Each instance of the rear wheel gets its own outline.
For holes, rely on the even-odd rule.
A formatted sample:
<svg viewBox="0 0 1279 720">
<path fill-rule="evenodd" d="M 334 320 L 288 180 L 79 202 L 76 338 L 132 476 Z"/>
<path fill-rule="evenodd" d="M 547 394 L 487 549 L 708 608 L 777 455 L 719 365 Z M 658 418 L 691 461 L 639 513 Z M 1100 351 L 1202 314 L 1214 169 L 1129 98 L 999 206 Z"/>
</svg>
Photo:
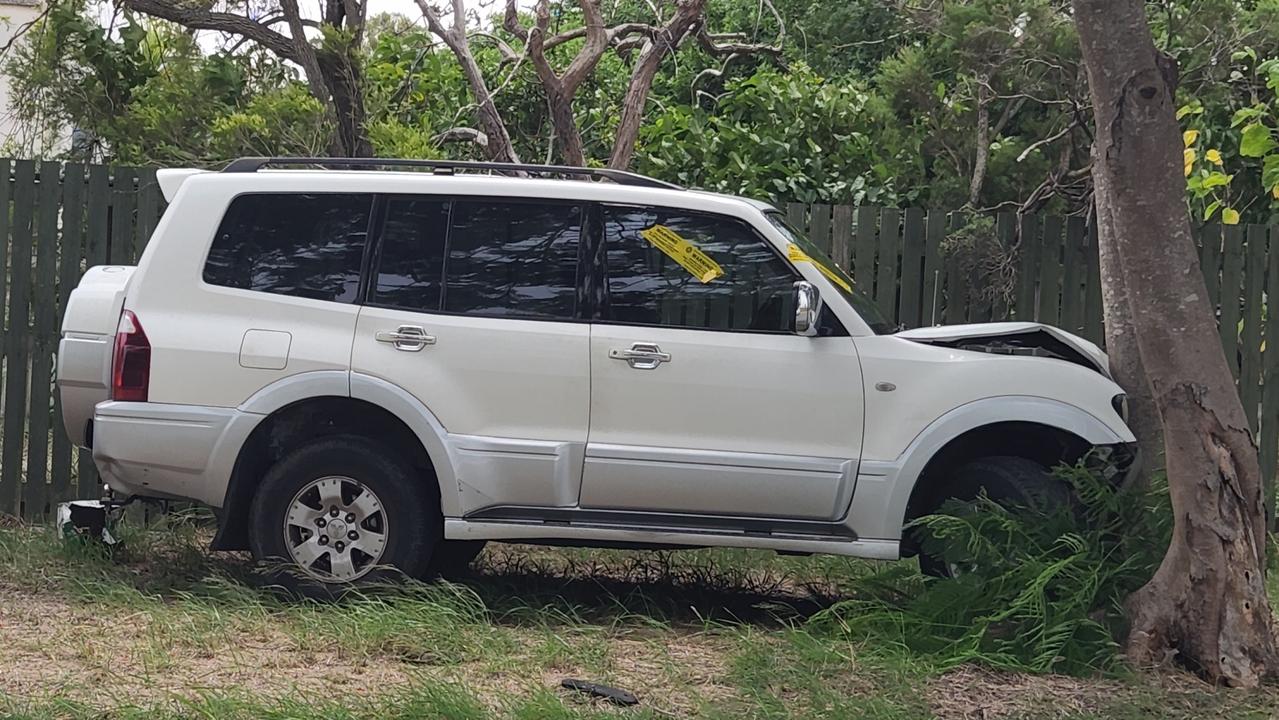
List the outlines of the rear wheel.
<svg viewBox="0 0 1279 720">
<path fill-rule="evenodd" d="M 267 472 L 252 504 L 250 519 L 250 545 L 257 559 L 276 565 L 269 573 L 275 582 L 308 594 L 329 595 L 353 584 L 383 581 L 403 575 L 423 577 L 440 533 L 441 518 L 424 481 L 391 450 L 365 437 L 341 435 L 314 440 L 286 455 Z"/>
<path fill-rule="evenodd" d="M 1012 456 L 993 456 L 970 461 L 955 470 L 950 479 L 951 493 L 947 499 L 974 500 L 984 491 L 990 499 L 1002 505 L 1048 509 L 1072 502 L 1072 493 L 1068 485 L 1052 475 L 1048 468 L 1029 459 Z M 922 573 L 935 577 L 953 577 L 964 572 L 963 561 L 948 560 L 921 550 L 919 558 Z M 945 553 L 953 558 L 955 553 Z"/>
</svg>

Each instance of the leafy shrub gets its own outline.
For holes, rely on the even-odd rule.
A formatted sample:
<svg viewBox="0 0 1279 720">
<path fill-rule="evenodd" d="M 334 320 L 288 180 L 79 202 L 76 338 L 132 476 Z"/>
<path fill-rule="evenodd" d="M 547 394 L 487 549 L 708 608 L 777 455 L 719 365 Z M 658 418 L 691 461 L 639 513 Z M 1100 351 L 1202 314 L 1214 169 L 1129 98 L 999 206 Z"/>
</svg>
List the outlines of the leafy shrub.
<svg viewBox="0 0 1279 720">
<path fill-rule="evenodd" d="M 854 591 L 855 597 L 837 604 L 811 618 L 812 629 L 906 649 L 945 668 L 973 661 L 1009 670 L 1082 674 L 1116 671 L 1120 665 L 1118 639 L 1123 631 L 1123 600 L 1153 575 L 1167 546 L 1172 521 L 1165 487 L 1161 482 L 1148 489 L 1120 489 L 1089 461 L 1057 470 L 1057 475 L 1076 489 L 1077 504 L 1049 509 L 1006 508 L 986 498 L 944 505 L 938 513 L 915 521 L 923 533 L 924 550 L 949 561 L 964 561 L 966 570 L 956 579 L 928 580 L 899 565 L 867 578 Z"/>
</svg>

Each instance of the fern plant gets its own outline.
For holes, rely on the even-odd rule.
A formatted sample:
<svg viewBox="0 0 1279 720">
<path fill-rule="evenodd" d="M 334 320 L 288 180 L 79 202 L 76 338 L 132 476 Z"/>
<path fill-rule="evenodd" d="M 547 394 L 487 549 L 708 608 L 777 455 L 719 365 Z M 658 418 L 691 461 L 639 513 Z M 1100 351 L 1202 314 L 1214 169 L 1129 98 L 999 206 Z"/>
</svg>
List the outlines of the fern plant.
<svg viewBox="0 0 1279 720">
<path fill-rule="evenodd" d="M 1167 545 L 1172 519 L 1163 482 L 1141 489 L 1120 488 L 1100 470 L 1096 460 L 1088 458 L 1073 466 L 1057 468 L 1056 474 L 1074 489 L 1075 503 L 1048 509 L 1005 507 L 983 496 L 974 501 L 946 503 L 936 514 L 917 519 L 925 549 L 965 568 L 956 579 L 930 580 L 897 566 L 860 580 L 852 596 L 811 618 L 812 630 L 900 646 L 946 667 L 972 662 L 1020 671 L 1086 674 L 1115 672 L 1121 665 L 1118 641 L 1123 629 L 1122 601 L 1153 574 Z"/>
</svg>

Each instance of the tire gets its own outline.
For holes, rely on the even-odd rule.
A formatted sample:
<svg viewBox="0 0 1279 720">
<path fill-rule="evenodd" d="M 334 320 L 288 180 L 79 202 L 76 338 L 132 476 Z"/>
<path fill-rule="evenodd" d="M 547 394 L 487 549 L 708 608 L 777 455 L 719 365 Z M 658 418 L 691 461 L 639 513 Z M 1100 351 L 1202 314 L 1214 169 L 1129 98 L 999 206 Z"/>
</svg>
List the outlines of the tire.
<svg viewBox="0 0 1279 720">
<path fill-rule="evenodd" d="M 311 597 L 332 597 L 353 586 L 374 584 L 404 577 L 425 577 L 431 555 L 442 534 L 442 520 L 432 487 L 392 450 L 368 438 L 352 435 L 335 435 L 314 440 L 290 452 L 267 471 L 250 507 L 250 544 L 254 557 L 264 564 L 269 579 L 276 584 Z"/>
<path fill-rule="evenodd" d="M 449 581 L 464 579 L 470 575 L 471 565 L 474 560 L 486 546 L 486 541 L 443 540 L 432 555 L 428 573 L 431 577 L 439 577 Z"/>
<path fill-rule="evenodd" d="M 949 485 L 951 492 L 946 499 L 973 500 L 984 490 L 990 499 L 1002 505 L 1043 509 L 1072 504 L 1073 494 L 1068 485 L 1052 475 L 1048 468 L 1032 460 L 1011 456 L 991 456 L 977 459 L 961 466 L 951 474 Z M 926 575 L 941 578 L 954 577 L 959 571 L 941 558 L 921 551 L 919 555 L 920 570 Z"/>
</svg>

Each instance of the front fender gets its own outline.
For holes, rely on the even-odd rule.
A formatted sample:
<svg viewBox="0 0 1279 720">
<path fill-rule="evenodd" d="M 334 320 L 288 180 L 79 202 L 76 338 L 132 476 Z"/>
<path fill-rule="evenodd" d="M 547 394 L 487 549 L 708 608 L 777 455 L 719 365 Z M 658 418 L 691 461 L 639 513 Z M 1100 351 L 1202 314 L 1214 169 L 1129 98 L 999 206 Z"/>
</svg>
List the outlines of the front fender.
<svg viewBox="0 0 1279 720">
<path fill-rule="evenodd" d="M 863 461 L 859 468 L 858 479 L 849 516 L 849 525 L 863 538 L 894 540 L 901 538 L 907 505 L 915 486 L 928 462 L 951 441 L 970 431 L 998 423 L 1021 422 L 1043 425 L 1073 434 L 1094 445 L 1106 445 L 1134 442 L 1134 437 L 1126 427 L 1115 427 L 1084 410 L 1061 401 L 1033 396 L 1002 396 L 973 401 L 956 408 L 929 424 L 896 459 L 889 461 Z"/>
</svg>

